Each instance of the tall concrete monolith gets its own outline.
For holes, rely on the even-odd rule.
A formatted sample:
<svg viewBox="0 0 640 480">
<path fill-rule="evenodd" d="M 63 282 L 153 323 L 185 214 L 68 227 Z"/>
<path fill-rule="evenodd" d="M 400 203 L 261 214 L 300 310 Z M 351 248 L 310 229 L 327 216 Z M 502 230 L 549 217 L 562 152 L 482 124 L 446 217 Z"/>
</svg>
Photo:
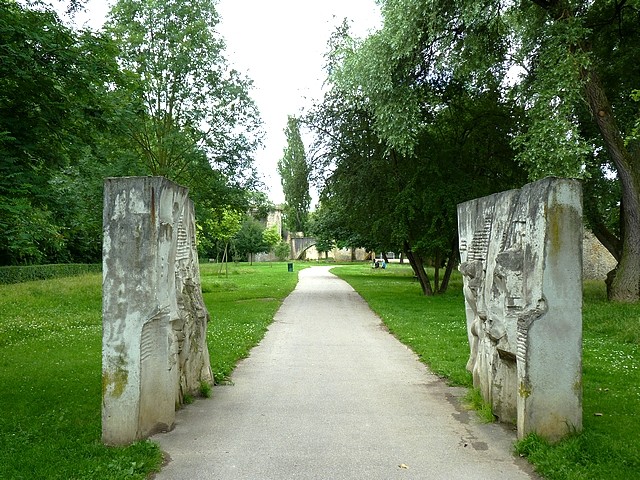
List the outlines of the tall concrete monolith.
<svg viewBox="0 0 640 480">
<path fill-rule="evenodd" d="M 507 191 L 458 205 L 459 237 L 469 343 L 471 352 L 467 367 L 473 375 L 473 382 L 500 420 L 517 424 L 519 439 L 533 432 L 553 441 L 582 428 L 582 385 L 581 381 L 582 337 L 582 199 L 580 182 L 572 179 L 547 178 L 515 190 Z"/>
<path fill-rule="evenodd" d="M 193 208 L 187 190 L 161 177 L 106 178 L 104 188 L 103 232 L 103 342 L 102 365 L 102 439 L 105 444 L 127 444 L 173 426 L 176 408 L 182 401 L 184 395 L 197 392 L 201 382 L 212 382 L 208 351 L 205 340 L 208 315 L 201 296 L 197 252 L 195 248 Z"/>
</svg>

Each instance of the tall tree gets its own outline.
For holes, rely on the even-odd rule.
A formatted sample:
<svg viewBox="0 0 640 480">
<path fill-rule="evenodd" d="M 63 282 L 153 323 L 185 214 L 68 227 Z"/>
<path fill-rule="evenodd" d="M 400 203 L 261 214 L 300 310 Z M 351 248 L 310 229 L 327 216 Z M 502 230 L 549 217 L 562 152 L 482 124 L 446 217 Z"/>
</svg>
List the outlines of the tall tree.
<svg viewBox="0 0 640 480">
<path fill-rule="evenodd" d="M 453 72 L 448 80 L 432 75 L 434 66 L 428 62 L 420 68 L 413 67 L 411 61 L 438 46 L 437 40 L 426 37 L 411 48 L 396 50 L 398 35 L 396 22 L 405 20 L 385 17 L 385 27 L 362 42 L 353 41 L 344 28 L 335 33 L 329 56 L 329 89 L 322 103 L 307 118 L 319 136 L 318 156 L 320 167 L 329 172 L 321 197 L 331 211 L 336 232 L 357 236 L 366 248 L 384 251 L 404 250 L 426 296 L 444 291 L 457 258 L 456 241 L 456 203 L 514 186 L 524 178 L 522 169 L 515 164 L 509 139 L 513 134 L 518 118 L 511 102 L 501 96 L 497 80 L 481 88 L 465 81 L 464 72 Z M 428 261 L 436 267 L 433 282 L 424 268 Z M 441 280 L 439 267 L 446 264 L 445 276 Z"/>
<path fill-rule="evenodd" d="M 640 48 L 640 1 L 614 0 L 595 2 L 573 2 L 565 0 L 531 0 L 515 15 L 520 41 L 519 57 L 527 70 L 522 92 L 533 122 L 524 137 L 522 157 L 536 173 L 568 173 L 578 175 L 588 172 L 585 182 L 585 209 L 594 232 L 620 261 L 608 281 L 610 299 L 618 301 L 640 301 L 640 140 L 633 135 L 636 106 L 631 98 L 640 78 L 640 64 L 637 53 Z M 615 171 L 619 186 L 619 197 L 606 196 L 610 201 L 608 208 L 595 208 L 595 204 L 602 203 L 601 190 L 593 185 L 606 183 L 606 177 Z M 602 214 L 612 208 L 619 209 L 620 227 L 612 232 Z M 551 149 L 556 155 L 548 156 Z"/>
<path fill-rule="evenodd" d="M 38 263 L 77 260 L 95 260 L 100 230 L 100 210 L 88 209 L 83 200 L 89 192 L 99 198 L 101 189 L 94 189 L 94 182 L 86 181 L 89 170 L 105 172 L 109 168 L 99 150 L 112 129 L 117 109 L 116 93 L 122 84 L 115 58 L 115 47 L 107 37 L 90 32 L 77 32 L 67 28 L 53 11 L 42 7 L 33 8 L 14 1 L 1 0 L 0 5 L 0 152 L 0 264 Z M 82 184 L 86 186 L 85 190 L 72 188 Z"/>
<path fill-rule="evenodd" d="M 252 154 L 260 140 L 258 111 L 248 93 L 252 82 L 230 67 L 224 56 L 224 43 L 216 31 L 219 19 L 214 0 L 193 0 L 189 2 L 174 0 L 118 0 L 110 12 L 107 29 L 121 48 L 120 63 L 138 79 L 137 86 L 130 93 L 134 108 L 134 114 L 126 125 L 132 144 L 152 174 L 165 176 L 189 186 L 220 181 L 243 186 L 253 180 Z M 211 174 L 212 169 L 220 174 Z"/>
<path fill-rule="evenodd" d="M 286 226 L 291 231 L 297 232 L 305 230 L 310 206 L 311 198 L 309 191 L 309 182 L 310 172 L 299 127 L 299 120 L 293 116 L 289 116 L 285 132 L 287 143 L 283 153 L 283 157 L 278 161 L 278 169 L 285 198 L 285 205 L 284 210 Z"/>
<path fill-rule="evenodd" d="M 480 93 L 497 87 L 501 103 L 511 98 L 524 114 L 510 133 L 516 159 L 528 168 L 531 180 L 548 175 L 577 176 L 585 179 L 585 212 L 595 233 L 620 261 L 610 278 L 610 298 L 621 301 L 640 300 L 640 142 L 636 134 L 637 106 L 632 99 L 640 73 L 637 53 L 640 47 L 640 0 L 608 0 L 596 2 L 553 0 L 443 2 L 434 0 L 383 0 L 384 28 L 369 38 L 351 54 L 348 48 L 336 55 L 340 67 L 333 70 L 334 81 L 349 91 L 357 92 L 367 99 L 375 132 L 397 153 L 410 156 L 416 152 L 426 132 L 434 127 L 434 117 L 456 84 L 464 85 L 466 91 Z M 619 228 L 611 230 L 611 217 L 620 218 Z M 607 180 L 613 173 L 618 183 L 618 189 Z"/>
</svg>

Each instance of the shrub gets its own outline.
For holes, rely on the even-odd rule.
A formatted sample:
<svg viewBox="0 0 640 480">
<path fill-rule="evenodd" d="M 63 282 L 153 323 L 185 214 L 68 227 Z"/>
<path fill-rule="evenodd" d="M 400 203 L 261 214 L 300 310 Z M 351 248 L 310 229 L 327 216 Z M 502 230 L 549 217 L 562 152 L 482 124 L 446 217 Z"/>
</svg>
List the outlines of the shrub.
<svg viewBox="0 0 640 480">
<path fill-rule="evenodd" d="M 0 267 L 0 284 L 12 284 L 38 280 L 44 280 L 63 277 L 67 277 L 91 273 L 97 273 L 101 272 L 102 264 L 54 264 L 52 265 L 9 266 L 4 266 Z"/>
<path fill-rule="evenodd" d="M 286 242 L 282 241 L 275 246 L 274 251 L 275 255 L 279 261 L 284 261 L 289 258 L 291 254 L 291 250 L 290 245 Z"/>
</svg>

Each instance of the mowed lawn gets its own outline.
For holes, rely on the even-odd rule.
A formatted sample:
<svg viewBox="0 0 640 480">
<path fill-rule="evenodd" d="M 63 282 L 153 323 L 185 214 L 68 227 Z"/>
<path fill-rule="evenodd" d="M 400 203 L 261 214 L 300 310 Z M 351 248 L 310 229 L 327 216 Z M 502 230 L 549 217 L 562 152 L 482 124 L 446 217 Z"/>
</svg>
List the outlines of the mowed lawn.
<svg viewBox="0 0 640 480">
<path fill-rule="evenodd" d="M 125 448 L 104 447 L 101 443 L 101 292 L 102 278 L 100 273 L 59 279 L 0 286 L 0 479 L 23 480 L 46 479 L 143 479 L 162 465 L 162 454 L 156 444 L 144 441 Z M 219 266 L 203 264 L 201 271 L 204 298 L 212 317 L 209 325 L 208 338 L 214 376 L 219 383 L 226 380 L 236 364 L 263 336 L 283 298 L 296 286 L 297 274 L 288 272 L 286 264 L 230 265 L 228 277 L 219 275 Z"/>
<path fill-rule="evenodd" d="M 81 276 L 0 286 L 0 479 L 68 479 L 103 478 L 108 479 L 141 478 L 160 465 L 162 458 L 158 448 L 149 442 L 141 442 L 127 448 L 106 448 L 101 443 L 101 274 Z"/>
<path fill-rule="evenodd" d="M 163 458 L 156 444 L 144 441 L 125 448 L 111 448 L 101 445 L 101 275 L 86 275 L 0 287 L 0 479 L 143 479 L 160 467 Z M 516 454 L 526 455 L 548 479 L 605 479 L 640 478 L 640 305 L 614 305 L 606 302 L 602 283 L 585 284 L 584 329 L 584 432 L 552 447 L 534 436 L 518 444 Z M 455 275 L 448 294 L 431 298 L 424 297 L 408 266 L 390 265 L 387 270 L 371 269 L 369 265 L 359 264 L 332 269 L 355 287 L 384 321 L 392 333 L 409 346 L 437 373 L 448 378 L 451 383 L 470 386 L 470 377 L 464 368 L 468 354 L 460 276 Z M 204 298 L 212 317 L 207 334 L 216 383 L 227 382 L 236 363 L 262 338 L 283 298 L 295 287 L 298 270 L 306 264 L 296 264 L 295 273 L 287 272 L 287 263 L 230 265 L 228 277 L 215 265 L 201 265 Z"/>
<path fill-rule="evenodd" d="M 584 288 L 583 325 L 583 432 L 553 446 L 533 436 L 519 443 L 516 452 L 529 458 L 539 472 L 549 479 L 588 479 L 599 480 L 640 479 L 640 304 L 622 305 L 607 302 L 604 282 L 586 282 Z M 409 266 L 391 264 L 387 270 L 373 269 L 368 266 L 339 267 L 331 270 L 350 283 L 379 315 L 394 335 L 410 347 L 438 374 L 448 378 L 451 383 L 471 387 L 471 378 L 465 367 L 469 352 L 467 340 L 461 278 L 456 271 L 447 294 L 428 298 L 423 296 Z"/>
</svg>

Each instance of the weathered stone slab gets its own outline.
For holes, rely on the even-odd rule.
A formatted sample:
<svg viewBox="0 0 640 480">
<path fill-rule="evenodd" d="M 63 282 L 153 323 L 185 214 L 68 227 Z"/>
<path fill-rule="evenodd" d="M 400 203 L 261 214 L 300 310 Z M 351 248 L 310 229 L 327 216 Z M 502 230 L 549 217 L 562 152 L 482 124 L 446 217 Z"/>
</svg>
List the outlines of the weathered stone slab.
<svg viewBox="0 0 640 480">
<path fill-rule="evenodd" d="M 526 185 L 522 189 L 504 192 L 458 205 L 458 221 L 468 334 L 471 352 L 467 368 L 473 373 L 473 381 L 500 420 L 517 424 L 519 439 L 533 432 L 553 441 L 582 428 L 581 352 L 582 348 L 582 207 L 581 185 L 577 180 L 549 178 Z"/>
<path fill-rule="evenodd" d="M 199 392 L 202 382 L 212 384 L 213 380 L 210 365 L 210 358 L 206 341 L 206 335 L 209 316 L 202 295 L 196 242 L 194 208 L 192 200 L 188 200 L 179 222 L 178 227 L 176 262 L 176 297 L 179 315 L 172 327 L 174 338 L 174 349 L 177 355 L 178 370 L 180 374 L 179 383 L 177 391 L 177 401 L 183 404 L 184 394 L 195 395 Z"/>
<path fill-rule="evenodd" d="M 175 419 L 175 409 L 182 401 L 184 394 L 197 392 L 201 382 L 211 382 L 206 336 L 207 313 L 201 296 L 197 252 L 195 248 L 193 208 L 186 189 L 160 177 L 129 177 L 105 179 L 103 222 L 103 279 L 102 438 L 106 444 L 126 444 L 148 436 L 157 431 L 171 428 Z"/>
</svg>

